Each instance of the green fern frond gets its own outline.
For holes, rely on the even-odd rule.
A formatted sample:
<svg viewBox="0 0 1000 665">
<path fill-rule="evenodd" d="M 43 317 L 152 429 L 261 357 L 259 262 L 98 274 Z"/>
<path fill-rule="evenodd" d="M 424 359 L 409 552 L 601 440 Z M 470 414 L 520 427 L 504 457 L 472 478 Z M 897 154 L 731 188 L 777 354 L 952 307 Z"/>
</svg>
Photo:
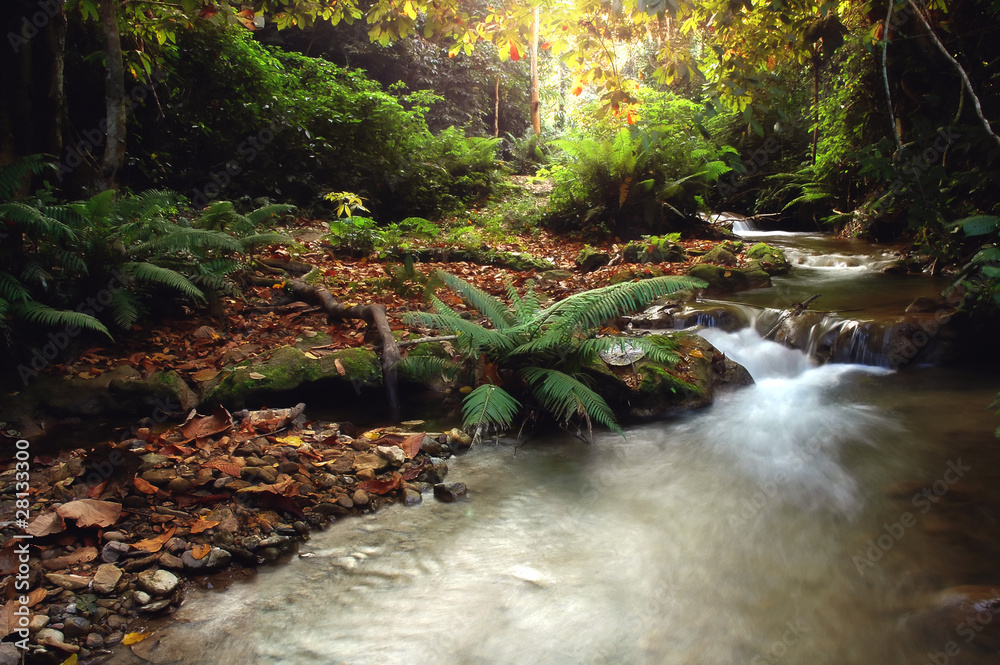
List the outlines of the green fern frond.
<svg viewBox="0 0 1000 665">
<path fill-rule="evenodd" d="M 567 333 L 595 329 L 605 322 L 646 306 L 657 298 L 687 289 L 702 288 L 708 285 L 703 280 L 682 276 L 663 276 L 634 282 L 625 282 L 575 294 L 553 305 L 539 315 L 538 322 L 551 321 L 553 326 L 560 328 Z"/>
<path fill-rule="evenodd" d="M 426 356 L 408 356 L 400 360 L 397 366 L 402 376 L 417 383 L 428 383 L 443 378 L 449 380 L 454 378 L 462 368 L 448 357 Z"/>
<path fill-rule="evenodd" d="M 23 283 L 32 283 L 40 285 L 44 290 L 52 280 L 52 275 L 39 264 L 34 262 L 28 262 L 22 269 L 20 278 Z"/>
<path fill-rule="evenodd" d="M 467 349 L 473 354 L 477 354 L 482 347 L 487 347 L 503 353 L 513 348 L 513 343 L 508 337 L 499 332 L 465 320 L 455 314 L 440 313 L 414 312 L 404 315 L 404 320 L 409 324 L 458 335 L 457 346 Z"/>
<path fill-rule="evenodd" d="M 296 211 L 296 206 L 288 204 L 270 204 L 261 207 L 245 215 L 255 228 L 265 221 L 274 216 L 286 214 Z"/>
<path fill-rule="evenodd" d="M 596 360 L 603 353 L 621 350 L 627 350 L 626 344 L 633 349 L 643 351 L 635 355 L 659 364 L 673 365 L 679 362 L 680 358 L 677 354 L 645 337 L 625 337 L 610 336 L 606 337 L 587 339 L 579 345 L 579 356 L 582 361 L 589 362 Z"/>
<path fill-rule="evenodd" d="M 155 255 L 176 252 L 184 250 L 211 250 L 238 253 L 243 250 L 239 241 L 226 233 L 204 229 L 186 228 L 174 225 L 170 232 L 137 245 L 129 252 L 134 256 Z"/>
<path fill-rule="evenodd" d="M 72 239 L 75 235 L 72 229 L 59 221 L 48 216 L 41 210 L 21 202 L 0 203 L 0 219 L 4 219 L 20 227 L 24 233 L 36 238 L 44 238 L 56 240 L 65 240 Z"/>
<path fill-rule="evenodd" d="M 508 281 L 507 285 L 508 297 L 511 302 L 511 309 L 518 324 L 525 324 L 531 321 L 540 311 L 540 306 L 538 296 L 534 289 L 534 283 L 531 279 L 526 282 L 526 290 L 523 296 L 519 295 L 512 282 Z"/>
<path fill-rule="evenodd" d="M 56 309 L 35 301 L 20 303 L 13 306 L 10 310 L 12 317 L 51 328 L 68 328 L 73 327 L 100 332 L 110 337 L 110 333 L 102 323 L 94 317 L 77 311 Z"/>
<path fill-rule="evenodd" d="M 115 291 L 111 295 L 111 300 L 109 305 L 112 317 L 115 323 L 121 328 L 126 330 L 132 327 L 138 320 L 142 312 L 140 308 L 139 300 L 129 291 L 125 289 L 120 289 Z"/>
<path fill-rule="evenodd" d="M 291 245 L 295 243 L 294 239 L 286 235 L 278 233 L 262 233 L 241 237 L 240 240 L 244 250 L 262 246 L 273 245 Z"/>
<path fill-rule="evenodd" d="M 574 417 L 582 417 L 588 422 L 593 421 L 619 434 L 624 435 L 616 420 L 613 412 L 604 399 L 578 379 L 557 370 L 538 367 L 526 367 L 519 372 L 531 388 L 532 394 L 544 408 L 558 420 L 568 425 Z"/>
<path fill-rule="evenodd" d="M 30 293 L 18 279 L 6 272 L 0 272 L 0 298 L 10 303 L 27 302 L 31 299 Z"/>
<path fill-rule="evenodd" d="M 26 175 L 38 175 L 48 170 L 56 169 L 56 165 L 50 161 L 43 154 L 33 154 L 18 158 L 11 162 L 0 167 L 0 200 L 8 200 L 12 199 L 25 182 Z"/>
<path fill-rule="evenodd" d="M 499 430 L 509 429 L 522 405 L 502 388 L 492 384 L 485 384 L 478 387 L 468 394 L 463 401 L 463 428 L 467 430 L 474 430 L 476 437 L 480 434 L 484 425 L 494 427 Z"/>
<path fill-rule="evenodd" d="M 460 278 L 444 271 L 437 271 L 442 281 L 468 303 L 472 307 L 485 316 L 496 329 L 501 330 L 514 326 L 517 322 L 505 304 L 497 298 Z"/>
<path fill-rule="evenodd" d="M 146 262 L 140 263 L 129 263 L 124 266 L 124 271 L 133 277 L 136 281 L 143 282 L 172 289 L 200 302 L 205 300 L 204 294 L 185 276 L 173 270 Z"/>
<path fill-rule="evenodd" d="M 202 211 L 194 225 L 199 228 L 217 231 L 225 231 L 233 216 L 237 215 L 232 202 L 224 200 L 219 200 L 211 203 Z"/>
</svg>

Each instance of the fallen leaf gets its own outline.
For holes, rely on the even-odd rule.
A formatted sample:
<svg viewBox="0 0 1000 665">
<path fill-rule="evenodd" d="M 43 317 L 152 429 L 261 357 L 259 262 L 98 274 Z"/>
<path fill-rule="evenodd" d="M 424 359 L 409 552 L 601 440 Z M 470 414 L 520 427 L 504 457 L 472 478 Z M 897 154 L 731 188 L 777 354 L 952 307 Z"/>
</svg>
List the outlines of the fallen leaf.
<svg viewBox="0 0 1000 665">
<path fill-rule="evenodd" d="M 219 521 L 203 519 L 199 519 L 191 525 L 190 532 L 192 534 L 197 534 L 219 525 Z"/>
<path fill-rule="evenodd" d="M 693 349 L 689 352 L 689 356 L 697 358 L 704 358 L 704 356 L 701 350 L 696 348 L 694 349 Z"/>
<path fill-rule="evenodd" d="M 290 435 L 285 437 L 276 437 L 275 440 L 278 443 L 285 445 L 289 445 L 297 447 L 304 445 L 304 442 L 300 436 Z"/>
<path fill-rule="evenodd" d="M 141 642 L 151 635 L 151 631 L 147 631 L 145 632 L 134 632 L 126 634 L 122 641 L 123 645 L 132 645 Z"/>
<path fill-rule="evenodd" d="M 18 604 L 16 600 L 12 600 L 4 604 L 0 611 L 0 639 L 12 633 L 18 626 L 18 618 L 14 613 Z"/>
<path fill-rule="evenodd" d="M 133 480 L 133 485 L 136 490 L 145 494 L 157 494 L 158 488 L 140 477 L 136 476 Z"/>
<path fill-rule="evenodd" d="M 381 430 L 371 430 L 364 432 L 361 436 L 366 439 L 371 440 L 375 440 L 380 439 L 382 435 Z"/>
<path fill-rule="evenodd" d="M 249 378 L 257 380 L 265 379 L 266 377 L 265 375 L 258 372 L 250 372 L 249 374 Z"/>
<path fill-rule="evenodd" d="M 202 382 L 209 381 L 217 376 L 221 372 L 218 370 L 209 368 L 197 372 L 191 375 L 194 380 L 198 382 Z"/>
<path fill-rule="evenodd" d="M 194 547 L 191 549 L 192 555 L 195 559 L 200 560 L 207 556 L 211 550 L 211 546 L 208 544 L 202 544 Z"/>
<path fill-rule="evenodd" d="M 92 526 L 107 527 L 112 525 L 119 519 L 122 507 L 120 503 L 109 502 L 92 499 L 81 499 L 67 503 L 56 508 L 57 515 L 65 519 L 75 519 L 77 527 L 87 527 Z"/>
<path fill-rule="evenodd" d="M 138 542 L 133 545 L 135 548 L 140 549 L 149 553 L 157 553 L 163 546 L 174 534 L 176 527 L 171 527 L 169 530 L 158 536 L 152 537 Z"/>
<path fill-rule="evenodd" d="M 400 446 L 404 453 L 407 459 L 411 459 L 419 453 L 425 434 L 426 433 L 418 433 L 404 439 Z"/>
<path fill-rule="evenodd" d="M 47 596 L 47 591 L 43 588 L 38 588 L 31 591 L 28 595 L 28 600 L 27 607 L 33 607 Z"/>
<path fill-rule="evenodd" d="M 78 661 L 78 655 L 75 653 L 71 654 L 66 660 L 62 661 L 61 665 L 77 665 Z"/>
<path fill-rule="evenodd" d="M 318 356 L 311 352 L 307 351 L 304 355 L 309 359 L 318 360 L 320 359 L 320 356 Z M 339 361 L 335 360 L 335 365 L 337 361 L 338 362 Z"/>
<path fill-rule="evenodd" d="M 217 460 L 206 463 L 204 467 L 211 467 L 217 469 L 224 474 L 236 478 L 240 477 L 241 466 L 235 463 Z"/>
<path fill-rule="evenodd" d="M 193 411 L 184 424 L 178 429 L 184 438 L 182 441 L 173 441 L 174 445 L 185 443 L 197 439 L 216 435 L 231 430 L 233 426 L 232 417 L 227 410 L 220 406 L 209 416 L 200 416 Z"/>
<path fill-rule="evenodd" d="M 340 376 L 346 376 L 346 370 L 341 362 L 339 358 L 334 361 L 336 370 Z"/>
<path fill-rule="evenodd" d="M 44 514 L 39 516 L 25 529 L 26 533 L 36 537 L 40 537 L 64 531 L 65 525 L 61 517 L 56 512 Z"/>
<path fill-rule="evenodd" d="M 393 473 L 391 479 L 387 480 L 370 480 L 357 484 L 358 488 L 368 492 L 381 495 L 389 492 L 399 487 L 401 483 L 402 479 L 401 475 L 397 473 Z"/>
</svg>

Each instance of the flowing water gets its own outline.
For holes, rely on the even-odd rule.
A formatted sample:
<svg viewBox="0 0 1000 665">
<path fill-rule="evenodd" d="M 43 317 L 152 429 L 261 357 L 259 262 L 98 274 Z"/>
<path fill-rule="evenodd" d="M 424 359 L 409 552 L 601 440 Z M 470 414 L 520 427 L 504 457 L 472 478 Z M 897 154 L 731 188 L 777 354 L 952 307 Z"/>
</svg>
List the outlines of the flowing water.
<svg viewBox="0 0 1000 665">
<path fill-rule="evenodd" d="M 301 547 L 308 556 L 262 570 L 255 578 L 222 591 L 193 591 L 179 612 L 159 630 L 154 663 L 349 663 L 353 665 L 566 664 L 922 664 L 942 649 L 954 626 L 927 633 L 912 628 L 912 617 L 938 591 L 955 585 L 1000 583 L 998 522 L 1000 468 L 994 418 L 985 409 L 998 389 L 993 377 L 937 368 L 888 369 L 852 364 L 815 365 L 803 354 L 761 339 L 750 327 L 736 332 L 705 330 L 702 335 L 752 372 L 756 385 L 721 395 L 710 408 L 670 421 L 628 428 L 626 438 L 605 434 L 588 447 L 574 440 L 531 441 L 516 451 L 511 443 L 482 445 L 449 462 L 449 479 L 468 483 L 467 501 L 446 505 L 429 498 L 415 508 L 391 507 L 374 516 L 342 520 Z M 973 640 L 945 663 L 997 663 Z M 872 251 L 844 252 L 872 272 Z M 805 270 L 849 270 L 858 266 L 821 266 L 818 259 Z M 805 257 L 817 255 L 809 239 L 796 245 Z M 940 494 L 920 494 L 924 487 L 944 488 Z"/>
</svg>

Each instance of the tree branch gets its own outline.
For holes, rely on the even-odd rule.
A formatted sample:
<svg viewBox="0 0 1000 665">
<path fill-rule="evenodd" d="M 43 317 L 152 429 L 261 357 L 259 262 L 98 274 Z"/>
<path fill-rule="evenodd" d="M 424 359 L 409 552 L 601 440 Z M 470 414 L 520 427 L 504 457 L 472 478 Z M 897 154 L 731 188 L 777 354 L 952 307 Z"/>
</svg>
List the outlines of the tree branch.
<svg viewBox="0 0 1000 665">
<path fill-rule="evenodd" d="M 887 70 L 887 53 L 889 41 L 889 32 L 894 5 L 895 0 L 889 0 L 887 14 L 883 28 L 882 40 L 883 44 L 881 59 L 881 66 L 883 78 L 884 88 L 888 106 L 888 115 L 891 126 L 891 134 L 894 140 L 896 147 L 896 154 L 897 158 L 901 154 L 902 148 L 901 140 L 899 136 L 894 112 Z"/>
</svg>

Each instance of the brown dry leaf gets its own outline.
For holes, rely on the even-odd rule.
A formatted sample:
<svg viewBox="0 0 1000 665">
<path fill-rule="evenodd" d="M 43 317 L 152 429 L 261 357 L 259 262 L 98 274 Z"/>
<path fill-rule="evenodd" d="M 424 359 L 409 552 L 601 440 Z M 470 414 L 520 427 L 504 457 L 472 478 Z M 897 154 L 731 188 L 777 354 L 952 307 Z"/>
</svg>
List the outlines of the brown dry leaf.
<svg viewBox="0 0 1000 665">
<path fill-rule="evenodd" d="M 240 477 L 241 466 L 235 463 L 218 460 L 208 462 L 203 466 L 217 469 L 224 474 L 236 478 Z"/>
<path fill-rule="evenodd" d="M 28 593 L 28 600 L 27 607 L 33 607 L 47 596 L 47 591 L 43 588 L 37 588 Z"/>
<path fill-rule="evenodd" d="M 142 540 L 134 544 L 134 547 L 150 553 L 157 553 L 163 546 L 173 535 L 177 527 L 171 527 L 169 530 L 158 536 Z"/>
<path fill-rule="evenodd" d="M 211 546 L 208 544 L 202 544 L 194 546 L 191 551 L 192 555 L 195 559 L 200 560 L 207 556 L 211 550 Z"/>
<path fill-rule="evenodd" d="M 358 488 L 368 492 L 381 495 L 389 492 L 397 488 L 401 484 L 402 478 L 400 474 L 394 472 L 390 480 L 371 480 L 365 481 L 357 485 Z"/>
<path fill-rule="evenodd" d="M 36 537 L 42 537 L 50 534 L 62 532 L 66 527 L 61 517 L 55 512 L 44 514 L 39 516 L 25 529 L 26 533 Z"/>
<path fill-rule="evenodd" d="M 107 527 L 112 525 L 119 519 L 122 507 L 120 503 L 109 502 L 92 499 L 79 499 L 59 506 L 56 511 L 59 516 L 65 519 L 75 519 L 77 527 L 87 527 L 92 526 Z"/>
<path fill-rule="evenodd" d="M 199 519 L 193 523 L 190 528 L 190 533 L 193 535 L 218 526 L 220 522 L 218 521 L 203 519 Z"/>
<path fill-rule="evenodd" d="M 12 600 L 4 604 L 0 611 L 0 639 L 7 636 L 18 627 L 18 617 L 13 613 L 17 608 L 17 604 L 16 600 Z"/>
<path fill-rule="evenodd" d="M 421 445 L 425 436 L 425 433 L 418 433 L 410 436 L 403 440 L 400 445 L 407 459 L 411 459 L 419 453 Z"/>
<path fill-rule="evenodd" d="M 249 378 L 256 380 L 261 380 L 266 378 L 266 376 L 265 375 L 258 372 L 250 372 L 249 374 Z"/>
<path fill-rule="evenodd" d="M 335 360 L 335 367 L 337 371 L 340 376 L 346 376 L 346 370 L 341 362 L 339 358 Z"/>
<path fill-rule="evenodd" d="M 144 632 L 134 632 L 126 634 L 122 641 L 123 645 L 130 645 L 138 643 L 144 640 L 151 635 L 151 631 Z"/>
<path fill-rule="evenodd" d="M 145 494 L 157 494 L 158 488 L 140 477 L 136 476 L 133 480 L 133 485 L 136 490 Z"/>
<path fill-rule="evenodd" d="M 222 407 L 218 407 L 210 416 L 201 416 L 193 412 L 179 429 L 185 440 L 179 441 L 174 441 L 173 444 L 181 444 L 195 439 L 208 437 L 231 430 L 233 426 L 231 414 Z"/>
<path fill-rule="evenodd" d="M 191 375 L 194 380 L 198 382 L 203 382 L 213 380 L 220 372 L 220 370 L 212 368 L 208 368 L 199 371 Z"/>
</svg>

